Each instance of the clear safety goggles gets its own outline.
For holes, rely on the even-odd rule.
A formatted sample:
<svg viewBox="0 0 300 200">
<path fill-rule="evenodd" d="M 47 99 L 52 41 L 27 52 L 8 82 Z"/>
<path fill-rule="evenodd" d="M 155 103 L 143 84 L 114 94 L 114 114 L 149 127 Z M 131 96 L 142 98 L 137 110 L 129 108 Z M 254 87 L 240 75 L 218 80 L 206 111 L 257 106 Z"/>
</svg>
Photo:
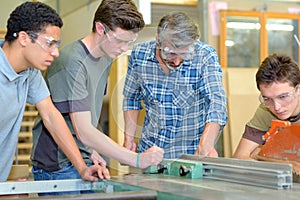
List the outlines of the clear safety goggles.
<svg viewBox="0 0 300 200">
<path fill-rule="evenodd" d="M 191 45 L 185 48 L 179 49 L 173 48 L 171 49 L 170 47 L 161 45 L 163 46 L 160 46 L 160 50 L 161 52 L 162 58 L 168 60 L 172 60 L 179 57 L 180 58 L 184 60 L 189 60 L 193 58 L 194 52 L 194 45 Z"/>
<path fill-rule="evenodd" d="M 298 84 L 292 91 L 284 93 L 281 94 L 272 98 L 268 97 L 265 97 L 261 95 L 259 96 L 259 100 L 262 104 L 263 105 L 268 108 L 271 108 L 275 106 L 275 104 L 278 104 L 282 106 L 286 106 L 292 102 L 295 98 L 296 97 L 295 93 L 296 93 L 298 89 Z"/>
<path fill-rule="evenodd" d="M 117 44 L 121 45 L 125 45 L 132 46 L 136 41 L 138 37 L 138 36 L 137 32 L 131 40 L 130 40 L 122 38 L 122 36 L 120 35 L 118 35 L 111 30 L 108 26 L 103 23 L 101 23 L 104 27 L 105 33 L 107 37 L 110 42 L 115 42 Z"/>
<path fill-rule="evenodd" d="M 31 38 L 31 39 L 35 42 L 43 49 L 48 52 L 52 52 L 53 51 L 61 45 L 61 40 L 54 40 L 53 38 L 41 35 L 40 35 L 37 33 L 31 32 L 27 32 L 27 33 Z"/>
</svg>

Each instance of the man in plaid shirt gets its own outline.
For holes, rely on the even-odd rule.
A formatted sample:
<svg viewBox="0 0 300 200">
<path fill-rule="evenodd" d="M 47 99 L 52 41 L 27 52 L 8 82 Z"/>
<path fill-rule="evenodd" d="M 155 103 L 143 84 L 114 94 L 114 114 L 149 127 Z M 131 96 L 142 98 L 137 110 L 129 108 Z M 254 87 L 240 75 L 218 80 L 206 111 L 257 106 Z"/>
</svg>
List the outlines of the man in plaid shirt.
<svg viewBox="0 0 300 200">
<path fill-rule="evenodd" d="M 132 151 L 136 151 L 136 145 L 134 139 L 137 127 L 137 123 L 140 110 L 143 109 L 142 102 L 143 101 L 146 111 L 141 137 L 137 148 L 138 152 L 143 152 L 151 146 L 157 146 L 165 149 L 164 158 L 177 158 L 182 154 L 192 154 L 208 156 L 219 156 L 214 147 L 218 134 L 227 123 L 226 97 L 222 83 L 222 70 L 219 64 L 216 52 L 211 46 L 199 41 L 199 32 L 197 26 L 185 13 L 177 12 L 165 15 L 160 21 L 157 32 L 156 40 L 141 43 L 135 46 L 132 52 L 130 59 L 123 92 L 124 96 L 123 106 L 125 122 L 125 134 L 124 146 Z"/>
</svg>

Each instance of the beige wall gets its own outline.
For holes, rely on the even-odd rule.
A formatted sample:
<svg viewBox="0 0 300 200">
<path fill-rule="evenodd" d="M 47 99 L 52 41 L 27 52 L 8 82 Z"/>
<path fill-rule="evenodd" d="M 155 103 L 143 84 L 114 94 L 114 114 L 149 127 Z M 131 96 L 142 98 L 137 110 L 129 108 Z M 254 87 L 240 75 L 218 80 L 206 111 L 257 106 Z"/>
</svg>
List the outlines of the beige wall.
<svg viewBox="0 0 300 200">
<path fill-rule="evenodd" d="M 0 0 L 0 29 L 6 29 L 7 20 L 9 16 L 10 13 L 14 10 L 16 6 L 24 2 L 23 0 Z"/>
<path fill-rule="evenodd" d="M 64 24 L 62 30 L 62 36 L 61 34 L 62 42 L 62 46 L 72 41 L 80 38 L 85 36 L 91 31 L 92 25 L 92 21 L 94 13 L 96 9 L 101 1 L 91 1 L 92 3 L 88 5 L 89 0 L 84 0 L 85 6 L 78 9 L 74 7 L 75 12 L 66 13 L 62 7 L 60 12 L 62 12 L 61 16 L 63 20 Z M 6 29 L 6 23 L 10 13 L 19 5 L 25 1 L 23 0 L 0 0 L 0 29 Z M 56 6 L 55 1 L 47 0 L 43 1 L 48 4 L 56 10 Z M 73 0 L 60 0 L 65 3 L 73 3 L 77 2 Z M 60 6 L 66 6 L 64 4 Z M 83 0 L 79 1 L 83 2 Z"/>
<path fill-rule="evenodd" d="M 79 39 L 90 33 L 92 29 L 92 23 L 94 15 L 95 12 L 98 6 L 100 1 L 95 1 L 89 5 L 85 6 L 73 13 L 66 15 L 63 19 L 64 24 L 62 30 L 62 37 L 63 45 L 71 42 L 72 41 Z"/>
</svg>

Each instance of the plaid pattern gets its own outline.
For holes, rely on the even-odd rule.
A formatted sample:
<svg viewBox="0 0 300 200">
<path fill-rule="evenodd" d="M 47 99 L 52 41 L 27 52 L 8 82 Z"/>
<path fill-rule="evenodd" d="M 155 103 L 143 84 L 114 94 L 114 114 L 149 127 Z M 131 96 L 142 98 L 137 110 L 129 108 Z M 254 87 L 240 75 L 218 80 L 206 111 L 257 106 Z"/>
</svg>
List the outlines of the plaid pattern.
<svg viewBox="0 0 300 200">
<path fill-rule="evenodd" d="M 195 50 L 193 59 L 184 61 L 179 69 L 170 71 L 169 74 L 165 74 L 161 68 L 155 56 L 155 52 L 156 44 L 154 40 L 149 42 L 141 43 L 134 47 L 130 59 L 123 93 L 124 97 L 123 106 L 123 110 L 139 110 L 143 108 L 142 101 L 143 101 L 146 111 L 142 132 L 142 136 L 138 146 L 138 151 L 143 152 L 154 145 L 164 148 L 165 152 L 165 158 L 177 158 L 182 154 L 194 154 L 206 123 L 211 122 L 216 122 L 223 128 L 227 121 L 226 96 L 222 84 L 222 70 L 219 64 L 217 54 L 213 48 L 199 41 L 195 42 Z"/>
</svg>

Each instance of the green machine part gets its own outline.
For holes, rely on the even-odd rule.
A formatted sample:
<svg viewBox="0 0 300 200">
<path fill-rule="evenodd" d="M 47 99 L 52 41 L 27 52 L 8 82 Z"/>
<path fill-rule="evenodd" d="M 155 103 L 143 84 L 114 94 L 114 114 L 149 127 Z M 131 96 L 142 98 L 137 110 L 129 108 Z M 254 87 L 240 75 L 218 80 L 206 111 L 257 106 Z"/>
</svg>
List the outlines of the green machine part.
<svg viewBox="0 0 300 200">
<path fill-rule="evenodd" d="M 194 161 L 175 159 L 165 159 L 157 166 L 151 166 L 147 168 L 144 172 L 146 174 L 153 174 L 160 173 L 168 175 L 178 176 L 182 177 L 195 179 L 199 178 L 203 178 L 203 167 L 202 163 Z"/>
</svg>

